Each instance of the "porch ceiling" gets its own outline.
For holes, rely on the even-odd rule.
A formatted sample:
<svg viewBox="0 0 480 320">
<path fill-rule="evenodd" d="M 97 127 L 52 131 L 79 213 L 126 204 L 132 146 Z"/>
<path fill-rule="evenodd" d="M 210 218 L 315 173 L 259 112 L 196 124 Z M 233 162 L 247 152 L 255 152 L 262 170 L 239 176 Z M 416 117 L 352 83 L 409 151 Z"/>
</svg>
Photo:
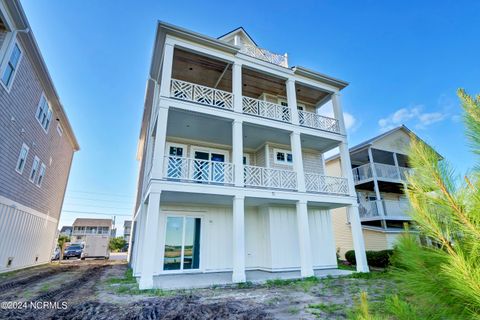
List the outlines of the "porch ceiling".
<svg viewBox="0 0 480 320">
<path fill-rule="evenodd" d="M 176 48 L 174 52 L 172 78 L 180 80 L 194 83 L 210 87 L 214 87 L 219 79 L 221 79 L 216 88 L 222 90 L 230 92 L 232 91 L 232 70 L 231 65 L 226 62 Z M 222 77 L 222 74 L 227 66 L 228 67 Z"/>
<path fill-rule="evenodd" d="M 297 100 L 299 100 L 310 104 L 315 105 L 321 100 L 330 94 L 327 92 L 323 91 L 304 85 L 300 83 L 296 83 L 296 94 Z"/>
<path fill-rule="evenodd" d="M 244 144 L 244 148 L 257 149 L 262 146 L 265 142 L 269 142 L 281 144 L 286 145 L 290 145 L 290 135 L 288 131 L 281 130 L 276 128 L 270 128 L 256 125 L 252 124 L 244 124 L 243 129 L 244 138 L 243 140 Z"/>
<path fill-rule="evenodd" d="M 337 141 L 310 135 L 302 134 L 301 137 L 302 148 L 306 148 L 315 150 L 319 151 L 323 153 L 332 149 L 338 146 L 339 142 Z"/>
<path fill-rule="evenodd" d="M 249 97 L 256 98 L 260 96 L 264 93 L 281 96 L 286 96 L 286 86 L 285 79 L 283 79 L 263 73 L 255 71 L 255 70 L 243 67 L 242 70 L 242 84 L 243 82 L 242 94 Z"/>
<path fill-rule="evenodd" d="M 224 119 L 199 113 L 170 108 L 167 129 L 167 136 L 204 141 L 224 145 L 231 145 L 232 141 L 232 125 L 231 120 Z"/>
<path fill-rule="evenodd" d="M 217 195 L 209 194 L 204 194 L 189 192 L 177 192 L 165 191 L 161 193 L 161 203 L 166 205 L 173 204 L 179 205 L 177 204 L 193 205 L 197 204 L 204 205 L 215 205 L 232 206 L 232 197 L 228 196 Z"/>
</svg>

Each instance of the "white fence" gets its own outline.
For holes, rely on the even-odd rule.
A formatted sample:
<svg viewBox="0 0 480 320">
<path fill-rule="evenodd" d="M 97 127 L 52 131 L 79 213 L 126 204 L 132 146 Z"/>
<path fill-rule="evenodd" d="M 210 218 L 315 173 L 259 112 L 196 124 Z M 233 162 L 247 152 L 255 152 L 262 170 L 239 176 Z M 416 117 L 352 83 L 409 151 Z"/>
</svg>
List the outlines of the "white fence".
<svg viewBox="0 0 480 320">
<path fill-rule="evenodd" d="M 299 121 L 300 125 L 313 128 L 322 130 L 336 133 L 340 133 L 340 130 L 338 122 L 336 119 L 318 115 L 316 113 L 298 110 L 299 116 Z"/>
<path fill-rule="evenodd" d="M 231 163 L 196 159 L 170 156 L 166 156 L 164 164 L 164 177 L 168 179 L 189 181 L 209 183 L 233 184 L 234 180 L 234 165 Z"/>
<path fill-rule="evenodd" d="M 172 79 L 171 84 L 170 96 L 173 98 L 190 101 L 224 109 L 233 110 L 233 95 L 232 93 L 204 86 L 183 81 L 174 79 Z"/>
<path fill-rule="evenodd" d="M 391 180 L 406 181 L 406 175 L 411 172 L 412 168 L 398 167 L 391 165 L 379 163 L 375 163 L 375 171 L 378 179 Z M 352 169 L 354 180 L 356 184 L 363 182 L 364 180 L 373 179 L 373 173 L 372 168 L 370 162 L 361 166 Z"/>
<path fill-rule="evenodd" d="M 245 186 L 252 187 L 261 187 L 279 189 L 286 189 L 293 190 L 297 189 L 297 176 L 295 171 L 269 168 L 253 166 L 245 165 L 244 170 L 245 178 L 244 176 Z"/>
<path fill-rule="evenodd" d="M 346 178 L 329 176 L 313 173 L 305 173 L 305 177 L 306 191 L 311 192 L 316 192 L 334 194 L 349 195 L 348 185 L 348 181 Z"/>
<path fill-rule="evenodd" d="M 359 203 L 359 209 L 360 217 L 365 219 L 372 218 L 385 218 L 380 215 L 379 207 L 382 206 L 383 208 L 384 216 L 392 218 L 393 217 L 403 219 L 410 219 L 410 216 L 408 214 L 410 207 L 408 201 L 402 200 L 378 200 L 374 201 L 367 201 Z"/>
<path fill-rule="evenodd" d="M 243 102 L 243 112 L 249 114 L 263 117 L 275 120 L 286 122 L 291 122 L 291 114 L 289 106 L 284 106 L 272 103 L 262 100 L 260 100 L 244 96 L 242 100 Z"/>
<path fill-rule="evenodd" d="M 255 58 L 269 62 L 283 67 L 288 68 L 288 60 L 286 55 L 275 54 L 265 49 L 260 48 L 246 44 L 242 44 L 242 46 L 240 52 L 244 53 Z"/>
</svg>

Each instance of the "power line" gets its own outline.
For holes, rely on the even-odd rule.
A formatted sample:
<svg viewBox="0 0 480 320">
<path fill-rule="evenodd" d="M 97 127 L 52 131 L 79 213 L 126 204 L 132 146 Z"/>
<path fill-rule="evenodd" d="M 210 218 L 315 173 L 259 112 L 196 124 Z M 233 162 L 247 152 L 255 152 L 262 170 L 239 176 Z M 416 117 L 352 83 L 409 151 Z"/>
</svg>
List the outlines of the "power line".
<svg viewBox="0 0 480 320">
<path fill-rule="evenodd" d="M 123 210 L 129 210 L 133 209 L 133 205 L 132 207 L 117 207 L 105 206 L 101 206 L 85 204 L 78 204 L 66 203 L 63 205 L 69 206 L 73 206 L 88 207 L 103 208 Z"/>
<path fill-rule="evenodd" d="M 121 200 L 115 200 L 97 199 L 92 198 L 76 197 L 67 196 L 64 198 L 69 199 L 83 200 L 92 201 L 110 202 L 114 203 L 117 202 L 132 203 L 132 201 L 130 200 L 123 201 Z"/>
<path fill-rule="evenodd" d="M 96 212 L 90 212 L 78 211 L 62 210 L 62 213 L 68 213 L 85 214 L 99 215 L 116 216 L 128 216 L 130 217 L 134 215 L 132 214 L 118 214 L 114 213 Z"/>
<path fill-rule="evenodd" d="M 127 197 L 134 198 L 134 196 L 125 194 L 113 193 L 97 192 L 74 190 L 68 190 L 67 192 L 81 193 L 88 194 L 95 194 L 108 195 L 122 197 Z"/>
</svg>

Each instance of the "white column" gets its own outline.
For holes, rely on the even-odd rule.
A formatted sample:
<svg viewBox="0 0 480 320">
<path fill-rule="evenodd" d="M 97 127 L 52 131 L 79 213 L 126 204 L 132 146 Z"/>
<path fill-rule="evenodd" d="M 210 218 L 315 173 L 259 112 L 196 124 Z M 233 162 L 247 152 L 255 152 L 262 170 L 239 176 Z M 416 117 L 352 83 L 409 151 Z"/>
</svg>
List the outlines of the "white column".
<svg viewBox="0 0 480 320">
<path fill-rule="evenodd" d="M 299 240 L 299 248 L 301 267 L 301 276 L 306 277 L 313 276 L 314 274 L 312 262 L 312 255 L 310 237 L 309 223 L 308 218 L 308 209 L 306 201 L 301 200 L 296 203 L 297 224 Z"/>
<path fill-rule="evenodd" d="M 306 192 L 305 183 L 305 178 L 303 164 L 302 149 L 301 145 L 300 132 L 292 132 L 290 135 L 291 145 L 293 160 L 293 166 L 294 170 L 297 174 L 297 190 L 300 192 Z"/>
<path fill-rule="evenodd" d="M 158 238 L 160 231 L 158 228 L 158 221 L 160 213 L 160 193 L 149 193 L 149 200 L 145 218 L 145 225 L 144 230 L 138 230 L 144 233 L 143 240 L 140 245 L 143 247 L 142 256 L 140 260 L 141 265 L 140 266 L 141 273 L 139 281 L 139 289 L 149 289 L 153 288 L 153 276 L 155 271 L 156 261 L 156 253 L 158 250 Z"/>
<path fill-rule="evenodd" d="M 153 151 L 152 163 L 151 178 L 159 179 L 163 178 L 163 171 L 165 151 L 166 138 L 167 130 L 168 114 L 169 108 L 161 105 L 160 104 L 157 120 L 155 137 Z"/>
<path fill-rule="evenodd" d="M 297 102 L 295 85 L 295 81 L 293 78 L 289 78 L 286 82 L 287 102 L 289 107 L 291 111 L 291 119 L 292 123 L 298 125 L 299 123 L 299 117 L 297 107 Z"/>
<path fill-rule="evenodd" d="M 232 282 L 237 283 L 246 281 L 245 268 L 245 234 L 244 211 L 244 196 L 234 196 L 233 201 L 233 267 Z"/>
<path fill-rule="evenodd" d="M 384 217 L 384 211 L 383 204 L 379 188 L 378 181 L 377 173 L 373 159 L 373 156 L 371 148 L 368 148 L 368 153 L 373 179 L 374 185 L 374 189 L 376 196 L 376 203 L 378 212 L 381 217 Z M 384 225 L 384 223 L 381 224 Z"/>
<path fill-rule="evenodd" d="M 173 61 L 174 51 L 174 45 L 167 43 L 165 43 L 163 59 L 161 73 L 161 80 L 160 95 L 164 97 L 170 97 L 170 89 L 172 74 Z"/>
<path fill-rule="evenodd" d="M 346 129 L 344 119 L 342 105 L 341 107 L 340 95 L 337 93 L 333 93 L 331 99 L 333 108 L 334 118 L 338 120 L 339 125 L 340 133 L 346 135 Z"/>
<path fill-rule="evenodd" d="M 358 208 L 358 204 L 356 204 L 348 207 L 354 247 L 356 260 L 356 267 L 358 272 L 369 272 L 368 263 L 367 263 L 365 247 L 363 236 L 363 231 L 361 225 Z"/>
<path fill-rule="evenodd" d="M 234 62 L 232 69 L 232 87 L 233 97 L 234 111 L 239 113 L 243 113 L 242 96 L 242 64 L 237 62 Z"/>
<path fill-rule="evenodd" d="M 235 186 L 240 187 L 244 187 L 244 180 L 243 157 L 243 130 L 242 125 L 243 127 L 242 121 L 238 120 L 234 120 L 232 127 L 232 162 L 234 166 L 234 182 Z"/>
<path fill-rule="evenodd" d="M 347 142 L 342 142 L 339 146 L 340 159 L 341 165 L 342 176 L 348 180 L 349 189 L 349 193 L 351 197 L 356 197 L 355 185 L 354 182 L 352 169 L 349 152 L 348 146 Z"/>
</svg>

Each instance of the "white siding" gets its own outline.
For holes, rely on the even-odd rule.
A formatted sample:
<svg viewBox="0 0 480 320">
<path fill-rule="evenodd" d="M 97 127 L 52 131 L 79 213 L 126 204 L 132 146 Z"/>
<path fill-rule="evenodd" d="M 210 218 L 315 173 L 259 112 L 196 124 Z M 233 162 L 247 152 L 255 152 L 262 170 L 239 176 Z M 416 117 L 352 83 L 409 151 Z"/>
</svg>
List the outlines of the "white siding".
<svg viewBox="0 0 480 320">
<path fill-rule="evenodd" d="M 300 268 L 300 264 L 298 234 L 295 207 L 270 207 L 269 214 L 270 221 L 271 251 L 272 262 L 271 267 L 273 270 L 278 269 Z"/>
<path fill-rule="evenodd" d="M 337 267 L 336 257 L 336 253 L 331 214 L 329 210 L 309 209 L 309 223 L 311 243 L 312 253 L 312 261 L 314 268 Z"/>
<path fill-rule="evenodd" d="M 56 229 L 56 223 L 28 212 L 20 210 L 11 206 L 0 204 L 0 273 L 34 265 L 49 262 L 52 254 Z M 7 262 L 9 257 L 13 257 L 12 265 L 7 268 Z M 35 260 L 38 255 L 38 261 Z"/>
</svg>

